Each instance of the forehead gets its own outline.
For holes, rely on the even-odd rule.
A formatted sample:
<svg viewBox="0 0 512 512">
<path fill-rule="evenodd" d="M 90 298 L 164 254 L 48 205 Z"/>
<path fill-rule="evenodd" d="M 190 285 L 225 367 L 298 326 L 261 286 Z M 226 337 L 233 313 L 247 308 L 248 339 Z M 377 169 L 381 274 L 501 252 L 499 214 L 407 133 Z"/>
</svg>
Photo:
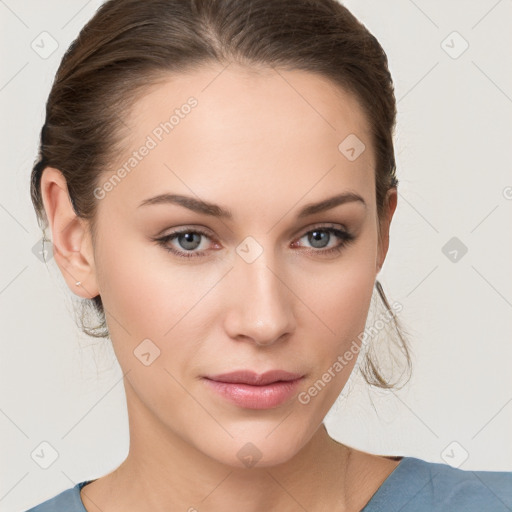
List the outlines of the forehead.
<svg viewBox="0 0 512 512">
<path fill-rule="evenodd" d="M 275 68 L 249 68 L 231 64 L 225 68 L 212 64 L 190 72 L 165 76 L 151 86 L 134 102 L 126 113 L 125 120 L 134 135 L 141 135 L 151 132 L 156 125 L 166 120 L 193 96 L 197 101 L 197 108 L 193 108 L 193 116 L 177 130 L 173 130 L 172 136 L 177 142 L 181 135 L 186 138 L 192 131 L 205 142 L 224 142 L 228 140 L 243 143 L 256 136 L 271 149 L 273 136 L 279 135 L 291 144 L 310 141 L 314 145 L 318 138 L 340 138 L 348 130 L 352 130 L 365 140 L 369 134 L 369 126 L 360 106 L 354 96 L 325 77 L 318 74 L 300 70 L 286 70 Z M 284 141 L 280 140 L 273 145 L 280 145 Z"/>
<path fill-rule="evenodd" d="M 140 95 L 125 114 L 124 123 L 128 130 L 126 140 L 126 153 L 112 166 L 111 173 L 124 165 L 129 172 L 112 196 L 123 190 L 123 199 L 132 208 L 141 197 L 161 192 L 191 192 L 203 198 L 233 203 L 232 193 L 235 185 L 242 204 L 245 199 L 277 198 L 277 192 L 284 194 L 284 200 L 296 202 L 310 189 L 309 200 L 332 192 L 333 188 L 357 190 L 370 200 L 373 193 L 374 160 L 369 127 L 360 105 L 354 97 L 322 76 L 304 71 L 266 68 L 248 69 L 231 64 L 226 68 L 211 65 L 192 72 L 171 75 L 163 78 Z M 143 146 L 152 147 L 132 168 L 126 165 L 130 156 Z M 363 143 L 365 148 L 357 159 L 349 159 L 343 152 L 355 143 L 359 152 Z"/>
</svg>

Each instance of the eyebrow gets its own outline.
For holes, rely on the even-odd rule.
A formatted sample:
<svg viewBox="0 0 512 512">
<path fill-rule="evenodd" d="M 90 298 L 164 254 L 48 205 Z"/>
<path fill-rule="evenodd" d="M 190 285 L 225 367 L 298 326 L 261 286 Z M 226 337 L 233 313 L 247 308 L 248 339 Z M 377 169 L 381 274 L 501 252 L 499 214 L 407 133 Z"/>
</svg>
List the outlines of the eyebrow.
<svg viewBox="0 0 512 512">
<path fill-rule="evenodd" d="M 210 216 L 232 220 L 233 216 L 231 211 L 218 205 L 191 197 L 177 194 L 164 193 L 144 200 L 140 203 L 139 207 L 152 205 L 173 204 L 181 206 L 200 214 L 210 215 Z M 310 203 L 303 207 L 298 213 L 297 218 L 302 218 L 331 209 L 340 205 L 353 202 L 359 202 L 366 207 L 366 203 L 360 195 L 352 192 L 347 192 L 342 194 L 336 195 L 316 203 Z"/>
</svg>

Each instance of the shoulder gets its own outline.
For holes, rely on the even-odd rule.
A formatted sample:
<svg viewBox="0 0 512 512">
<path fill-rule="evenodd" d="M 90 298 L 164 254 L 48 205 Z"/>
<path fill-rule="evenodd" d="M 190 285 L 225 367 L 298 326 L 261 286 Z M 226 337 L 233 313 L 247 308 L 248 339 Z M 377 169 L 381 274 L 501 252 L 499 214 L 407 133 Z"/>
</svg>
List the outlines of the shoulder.
<svg viewBox="0 0 512 512">
<path fill-rule="evenodd" d="M 83 481 L 51 498 L 26 511 L 27 512 L 87 512 L 80 498 L 80 489 L 90 481 Z"/>
<path fill-rule="evenodd" d="M 453 467 L 447 464 L 430 462 L 412 457 L 404 457 L 400 463 L 387 479 L 364 510 L 370 512 L 374 510 L 395 510 L 399 509 L 403 512 L 413 511 L 418 512 L 428 511 L 473 512 L 509 512 L 512 508 L 512 472 L 466 470 Z"/>
</svg>

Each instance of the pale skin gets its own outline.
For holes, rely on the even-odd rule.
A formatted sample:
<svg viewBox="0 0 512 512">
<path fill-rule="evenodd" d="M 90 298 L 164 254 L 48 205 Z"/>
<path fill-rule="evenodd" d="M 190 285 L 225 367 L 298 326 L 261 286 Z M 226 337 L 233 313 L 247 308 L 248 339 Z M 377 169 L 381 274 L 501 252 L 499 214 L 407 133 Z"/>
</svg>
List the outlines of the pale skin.
<svg viewBox="0 0 512 512">
<path fill-rule="evenodd" d="M 93 244 L 87 223 L 74 215 L 64 178 L 56 168 L 46 168 L 42 178 L 43 201 L 51 229 L 55 260 L 71 290 L 85 299 L 101 294 L 114 351 L 123 370 L 129 417 L 130 445 L 128 457 L 117 469 L 82 488 L 81 498 L 88 512 L 156 510 L 243 511 L 359 511 L 400 462 L 338 443 L 328 435 L 323 419 L 342 390 L 354 366 L 355 357 L 306 405 L 294 398 L 272 409 L 254 410 L 238 407 L 208 389 L 201 376 L 248 368 L 260 374 L 269 369 L 282 369 L 304 375 L 299 391 L 307 391 L 364 330 L 375 280 L 389 249 L 389 228 L 397 203 L 396 188 L 388 191 L 385 216 L 379 224 L 376 208 L 374 174 L 375 161 L 366 119 L 356 99 L 318 75 L 300 71 L 262 69 L 257 72 L 230 65 L 226 70 L 214 65 L 187 74 L 173 75 L 153 86 L 126 113 L 126 151 L 101 178 L 103 184 L 171 113 L 193 95 L 199 103 L 98 203 L 96 239 Z M 222 219 L 173 204 L 138 206 L 145 199 L 164 193 L 181 194 L 212 203 L 232 211 L 233 219 Z M 176 250 L 203 254 L 192 259 L 175 255 L 153 240 L 182 228 L 207 232 L 194 249 L 176 237 L 166 245 Z M 357 194 L 365 201 L 349 201 L 299 219 L 296 215 L 304 206 L 347 192 Z M 326 231 L 324 246 L 306 235 L 330 226 L 348 231 L 356 237 L 339 252 L 321 253 L 344 242 Z M 367 147 L 354 161 L 347 159 L 337 147 L 350 133 L 356 135 Z M 151 339 L 161 354 L 147 367 L 133 353 L 143 339 Z M 250 235 L 262 249 L 260 256 L 249 264 L 235 249 Z M 246 467 L 236 454 L 249 441 L 259 449 L 262 457 L 254 467 Z"/>
</svg>

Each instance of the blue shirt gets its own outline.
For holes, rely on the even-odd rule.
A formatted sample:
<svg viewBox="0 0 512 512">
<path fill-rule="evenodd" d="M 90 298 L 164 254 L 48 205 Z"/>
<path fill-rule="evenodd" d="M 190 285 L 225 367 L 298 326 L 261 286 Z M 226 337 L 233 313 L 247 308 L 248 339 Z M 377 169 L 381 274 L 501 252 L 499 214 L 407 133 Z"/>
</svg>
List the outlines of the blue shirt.
<svg viewBox="0 0 512 512">
<path fill-rule="evenodd" d="M 512 472 L 473 471 L 455 468 L 446 464 L 433 463 L 412 457 L 404 457 L 373 495 L 361 512 L 512 512 Z M 80 498 L 80 489 L 92 480 L 84 481 L 25 512 L 87 512 Z"/>
</svg>

